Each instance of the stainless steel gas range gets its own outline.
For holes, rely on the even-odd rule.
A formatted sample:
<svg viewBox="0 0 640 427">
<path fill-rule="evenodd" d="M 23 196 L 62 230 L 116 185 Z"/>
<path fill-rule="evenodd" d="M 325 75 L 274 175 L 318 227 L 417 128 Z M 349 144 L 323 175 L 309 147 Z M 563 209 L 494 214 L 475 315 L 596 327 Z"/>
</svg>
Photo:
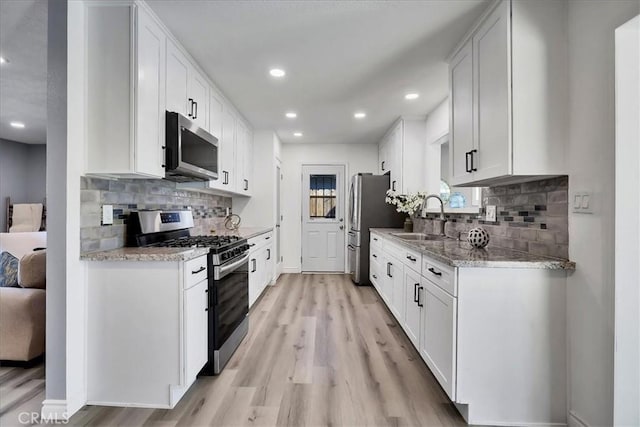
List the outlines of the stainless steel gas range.
<svg viewBox="0 0 640 427">
<path fill-rule="evenodd" d="M 248 332 L 248 314 L 249 246 L 246 239 L 236 236 L 191 236 L 190 231 L 194 225 L 191 211 L 169 211 L 152 210 L 132 212 L 127 222 L 127 246 L 181 247 L 205 247 L 210 249 L 208 254 L 209 308 L 208 346 L 209 354 L 208 362 L 200 373 L 202 375 L 214 375 L 220 373 L 241 342 Z"/>
</svg>

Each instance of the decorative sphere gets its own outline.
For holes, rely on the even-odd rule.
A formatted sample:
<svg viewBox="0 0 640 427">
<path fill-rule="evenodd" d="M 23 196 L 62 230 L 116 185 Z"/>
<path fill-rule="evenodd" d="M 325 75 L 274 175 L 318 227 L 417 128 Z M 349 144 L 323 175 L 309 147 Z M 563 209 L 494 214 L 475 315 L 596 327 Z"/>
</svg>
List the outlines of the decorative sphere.
<svg viewBox="0 0 640 427">
<path fill-rule="evenodd" d="M 485 229 L 477 227 L 472 229 L 468 233 L 467 239 L 470 245 L 476 248 L 483 248 L 487 246 L 490 240 L 490 235 Z"/>
</svg>

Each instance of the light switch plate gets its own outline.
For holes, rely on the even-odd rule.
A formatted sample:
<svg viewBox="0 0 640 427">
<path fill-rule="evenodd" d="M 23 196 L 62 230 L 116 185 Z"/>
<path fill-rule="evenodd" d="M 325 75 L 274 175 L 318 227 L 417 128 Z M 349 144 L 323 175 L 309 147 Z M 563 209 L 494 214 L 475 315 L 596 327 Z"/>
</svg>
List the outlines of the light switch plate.
<svg viewBox="0 0 640 427">
<path fill-rule="evenodd" d="M 494 205 L 487 205 L 486 208 L 486 221 L 495 222 L 496 220 L 496 206 Z"/>
<path fill-rule="evenodd" d="M 573 213 L 586 214 L 593 214 L 593 206 L 594 204 L 593 193 L 589 191 L 575 191 L 571 199 L 571 204 Z"/>
<path fill-rule="evenodd" d="M 113 223 L 113 205 L 103 205 L 102 208 L 102 225 L 112 225 Z"/>
</svg>

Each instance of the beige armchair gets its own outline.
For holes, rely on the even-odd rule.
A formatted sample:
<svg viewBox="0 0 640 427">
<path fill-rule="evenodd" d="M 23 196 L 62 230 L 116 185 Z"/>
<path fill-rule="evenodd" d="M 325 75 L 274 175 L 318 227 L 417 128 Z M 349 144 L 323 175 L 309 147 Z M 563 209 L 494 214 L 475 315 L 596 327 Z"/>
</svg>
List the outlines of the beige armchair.
<svg viewBox="0 0 640 427">
<path fill-rule="evenodd" d="M 45 350 L 45 321 L 46 293 L 44 289 L 46 280 L 46 252 L 33 252 L 33 248 L 46 247 L 46 232 L 26 232 L 24 233 L 0 233 L 0 253 L 5 251 L 10 253 L 20 260 L 19 284 L 25 287 L 0 287 L 0 360 L 21 361 L 29 361 L 43 354 Z"/>
</svg>

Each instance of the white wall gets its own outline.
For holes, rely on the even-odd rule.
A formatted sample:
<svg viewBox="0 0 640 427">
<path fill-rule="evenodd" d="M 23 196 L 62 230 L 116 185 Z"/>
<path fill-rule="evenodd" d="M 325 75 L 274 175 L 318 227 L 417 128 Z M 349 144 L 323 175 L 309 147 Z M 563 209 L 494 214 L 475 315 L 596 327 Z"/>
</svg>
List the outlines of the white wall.
<svg viewBox="0 0 640 427">
<path fill-rule="evenodd" d="M 569 250 L 570 258 L 577 263 L 577 269 L 568 279 L 567 299 L 568 333 L 568 386 L 569 424 L 576 425 L 604 426 L 613 424 L 613 395 L 614 245 L 614 29 L 639 13 L 640 4 L 637 0 L 623 1 L 569 1 L 568 20 L 570 94 L 569 117 L 570 133 L 568 151 L 570 177 L 569 192 L 583 190 L 592 191 L 594 195 L 594 215 L 571 214 L 569 222 L 570 243 Z"/>
<path fill-rule="evenodd" d="M 640 14 L 632 20 L 616 30 L 615 52 L 616 58 L 616 183 L 615 290 L 615 343 L 614 366 L 614 425 L 640 426 L 640 290 L 638 284 L 640 273 L 640 215 L 640 126 Z"/>
<path fill-rule="evenodd" d="M 352 175 L 359 172 L 377 173 L 378 153 L 378 148 L 376 144 L 282 144 L 282 169 L 284 176 L 282 188 L 282 207 L 284 219 L 282 223 L 283 237 L 282 236 L 284 261 L 283 272 L 288 273 L 301 271 L 301 191 L 302 164 L 334 164 L 341 163 L 346 164 L 345 189 L 345 203 L 348 196 L 348 186 Z"/>
</svg>

